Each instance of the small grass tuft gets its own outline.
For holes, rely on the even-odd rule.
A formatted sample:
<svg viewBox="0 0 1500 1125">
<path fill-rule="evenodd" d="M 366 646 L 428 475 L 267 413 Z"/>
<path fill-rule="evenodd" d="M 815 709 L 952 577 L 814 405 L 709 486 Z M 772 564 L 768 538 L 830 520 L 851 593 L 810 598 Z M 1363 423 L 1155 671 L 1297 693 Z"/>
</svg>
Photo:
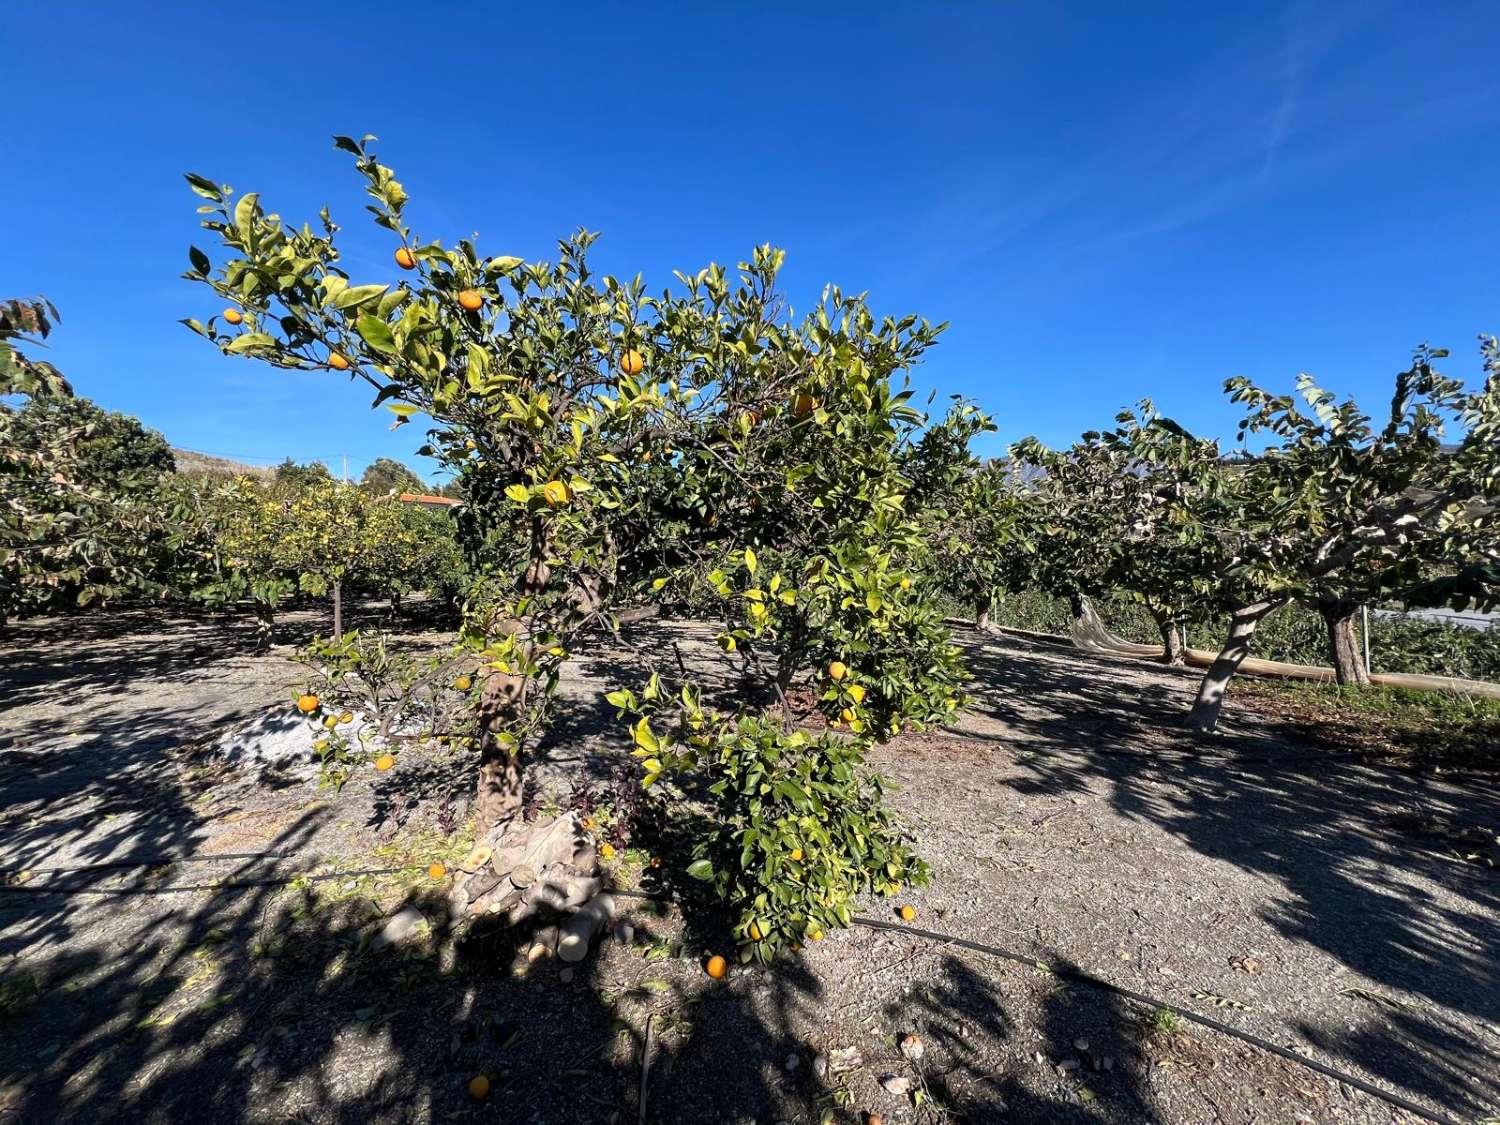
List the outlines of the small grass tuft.
<svg viewBox="0 0 1500 1125">
<path fill-rule="evenodd" d="M 1168 1009 L 1159 1007 L 1153 1010 L 1147 1018 L 1148 1027 L 1163 1034 L 1174 1035 L 1184 1031 L 1185 1021 L 1174 1012 Z"/>
</svg>

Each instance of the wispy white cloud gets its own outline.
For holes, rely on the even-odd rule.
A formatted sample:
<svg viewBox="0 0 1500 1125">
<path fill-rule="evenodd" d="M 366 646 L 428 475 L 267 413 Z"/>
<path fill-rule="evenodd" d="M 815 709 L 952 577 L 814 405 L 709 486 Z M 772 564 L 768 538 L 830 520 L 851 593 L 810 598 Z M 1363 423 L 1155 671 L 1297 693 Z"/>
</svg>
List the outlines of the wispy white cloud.
<svg viewBox="0 0 1500 1125">
<path fill-rule="evenodd" d="M 1029 152 L 948 169 L 923 206 L 902 225 L 882 218 L 887 241 L 892 229 L 903 230 L 910 256 L 901 260 L 904 275 L 935 284 L 977 261 L 994 259 L 1013 286 L 1031 286 L 1043 275 L 1054 284 L 1131 244 L 1224 216 L 1291 185 L 1381 155 L 1462 119 L 1500 119 L 1495 82 L 1426 83 L 1401 77 L 1413 74 L 1410 40 L 1383 17 L 1400 12 L 1388 3 L 1301 6 L 1242 41 L 1227 41 L 1163 74 L 1159 82 L 1116 106 L 1102 107 L 1044 153 Z M 1433 25 L 1433 38 L 1461 39 L 1469 19 L 1460 15 Z"/>
</svg>

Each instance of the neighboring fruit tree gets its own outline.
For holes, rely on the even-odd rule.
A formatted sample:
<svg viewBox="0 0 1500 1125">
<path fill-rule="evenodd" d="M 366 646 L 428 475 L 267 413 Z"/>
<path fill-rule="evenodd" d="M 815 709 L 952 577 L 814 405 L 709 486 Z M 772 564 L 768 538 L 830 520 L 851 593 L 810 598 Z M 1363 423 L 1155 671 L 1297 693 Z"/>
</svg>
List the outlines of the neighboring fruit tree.
<svg viewBox="0 0 1500 1125">
<path fill-rule="evenodd" d="M 720 643 L 764 686 L 769 698 L 708 700 L 697 686 L 656 675 L 642 696 L 611 695 L 629 717 L 648 786 L 692 770 L 719 804 L 692 868 L 734 904 L 748 949 L 767 956 L 776 945 L 848 921 L 850 895 L 866 886 L 889 890 L 924 873 L 880 803 L 879 783 L 861 765 L 870 740 L 947 716 L 957 705 L 960 664 L 927 591 L 911 579 L 926 548 L 906 507 L 900 457 L 922 419 L 892 379 L 931 345 L 937 330 L 913 318 L 877 321 L 862 301 L 831 290 L 803 321 L 789 319 L 774 286 L 782 254 L 763 247 L 733 276 L 718 266 L 680 277 L 682 290 L 649 297 L 641 280 L 595 279 L 585 261 L 593 236 L 582 232 L 561 243 L 555 264 L 480 254 L 470 240 L 451 248 L 417 238 L 405 222 L 406 191 L 363 141 L 338 138 L 364 178 L 377 224 L 392 233 L 401 284 L 350 278 L 339 265 L 335 226 L 325 210 L 320 228 L 286 226 L 248 195 L 190 176 L 227 258 L 219 266 L 194 247 L 188 277 L 209 285 L 237 314 L 186 323 L 227 352 L 284 367 L 335 371 L 368 383 L 400 423 L 420 413 L 434 420 L 429 451 L 463 477 L 464 528 L 477 574 L 464 634 L 485 674 L 478 688 L 477 828 L 482 832 L 520 813 L 524 762 L 545 731 L 560 669 L 584 629 L 606 621 L 625 595 L 703 598 L 721 613 Z M 816 708 L 834 731 L 810 733 L 798 726 L 796 692 L 812 669 Z"/>
<path fill-rule="evenodd" d="M 1306 376 L 1298 378 L 1296 396 L 1272 396 L 1241 377 L 1225 384 L 1232 400 L 1247 406 L 1239 437 L 1262 431 L 1276 439 L 1262 451 L 1222 457 L 1216 442 L 1196 438 L 1149 407 L 1119 415 L 1115 430 L 1088 434 L 1067 451 L 1053 452 L 1030 440 L 1015 446 L 1003 477 L 991 465 L 975 471 L 967 502 L 971 509 L 954 527 L 988 526 L 992 533 L 987 565 L 1021 583 L 1073 601 L 1075 613 L 1086 612 L 1086 597 L 1120 591 L 1144 605 L 1160 628 L 1168 659 L 1176 655 L 1176 625 L 1186 618 L 1228 617 L 1228 635 L 1202 681 L 1188 723 L 1199 732 L 1215 729 L 1228 683 L 1246 659 L 1260 622 L 1293 600 L 1304 603 L 1323 616 L 1331 664 L 1340 683 L 1369 682 L 1353 629 L 1356 611 L 1371 604 L 1491 606 L 1500 600 L 1496 498 L 1500 473 L 1500 346 L 1482 337 L 1487 382 L 1474 392 L 1433 369 L 1445 352 L 1419 347 L 1410 368 L 1397 375 L 1389 415 L 1378 427 L 1350 400 L 1340 403 Z M 944 564 L 955 594 L 964 596 L 967 561 L 961 556 Z M 988 477 L 1005 485 L 977 488 Z"/>
<path fill-rule="evenodd" d="M 15 613 L 54 612 L 153 587 L 152 575 L 161 554 L 170 547 L 171 510 L 162 490 L 175 465 L 165 440 L 129 416 L 106 411 L 75 394 L 52 365 L 28 359 L 19 346 L 29 340 L 39 341 L 49 335 L 56 312 L 44 301 L 0 301 L 0 479 L 6 484 L 0 507 L 0 621 Z"/>
<path fill-rule="evenodd" d="M 442 600 L 453 600 L 460 582 L 462 565 L 452 522 L 445 512 L 430 512 L 402 503 L 398 498 L 320 477 L 311 476 L 266 482 L 242 476 L 226 484 L 210 483 L 202 499 L 200 517 L 217 553 L 220 580 L 211 600 L 225 602 L 248 596 L 252 601 L 263 642 L 269 640 L 279 601 L 296 591 L 319 596 L 331 595 L 333 639 L 343 636 L 342 594 L 346 585 L 394 597 L 419 589 L 433 590 Z"/>
</svg>

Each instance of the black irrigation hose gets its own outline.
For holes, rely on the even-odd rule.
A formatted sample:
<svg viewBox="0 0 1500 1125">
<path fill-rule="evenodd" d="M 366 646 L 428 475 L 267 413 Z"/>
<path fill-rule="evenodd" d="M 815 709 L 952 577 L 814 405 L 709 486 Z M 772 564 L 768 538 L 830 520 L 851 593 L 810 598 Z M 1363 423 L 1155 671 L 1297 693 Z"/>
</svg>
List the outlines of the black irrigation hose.
<svg viewBox="0 0 1500 1125">
<path fill-rule="evenodd" d="M 855 915 L 850 922 L 870 929 L 899 933 L 977 952 L 1049 972 L 1058 978 L 1076 981 L 1153 1009 L 1160 1009 L 1235 1038 L 1359 1090 L 1394 1107 L 1440 1125 L 1463 1125 L 1455 1119 L 1436 1113 L 1415 1102 L 1250 1033 L 1192 1011 L 1127 989 L 1083 970 L 1052 966 L 1037 958 L 971 940 L 893 922 Z M 296 881 L 317 882 L 407 872 L 419 865 L 235 881 L 214 884 L 106 889 L 67 887 L 36 887 L 21 885 L 0 885 L 0 892 L 43 894 L 151 895 L 287 885 Z M 677 901 L 676 897 L 661 893 L 612 890 L 614 896 L 669 903 Z M 256 853 L 257 859 L 274 853 Z M 52 871 L 86 870 L 57 868 Z"/>
<path fill-rule="evenodd" d="M 169 866 L 180 863 L 207 863 L 228 861 L 293 858 L 294 852 L 274 852 L 246 853 L 225 853 L 210 855 L 178 856 L 164 856 L 133 860 L 107 861 L 64 867 L 17 869 L 0 870 L 0 878 L 20 874 L 23 869 L 34 875 L 45 874 L 76 873 L 103 870 Z"/>
</svg>

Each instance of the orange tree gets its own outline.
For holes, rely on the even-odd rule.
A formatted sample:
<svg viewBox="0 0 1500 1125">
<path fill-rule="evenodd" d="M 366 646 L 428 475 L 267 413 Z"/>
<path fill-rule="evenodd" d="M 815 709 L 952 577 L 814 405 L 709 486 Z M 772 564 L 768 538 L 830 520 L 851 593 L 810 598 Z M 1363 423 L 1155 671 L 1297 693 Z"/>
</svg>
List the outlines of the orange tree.
<svg viewBox="0 0 1500 1125">
<path fill-rule="evenodd" d="M 220 601 L 250 596 L 263 638 L 268 639 L 279 600 L 296 591 L 332 598 L 334 639 L 343 634 L 342 595 L 346 582 L 390 594 L 430 588 L 449 598 L 463 581 L 453 529 L 446 516 L 411 509 L 392 496 L 381 495 L 328 478 L 308 477 L 264 483 L 244 476 L 224 485 L 210 485 L 207 497 L 199 494 L 200 518 L 217 551 L 219 583 L 206 593 Z"/>
<path fill-rule="evenodd" d="M 463 594 L 467 585 L 467 573 L 459 546 L 453 518 L 445 511 L 434 511 L 378 494 L 362 483 L 360 490 L 366 498 L 363 540 L 354 577 L 361 588 L 389 597 L 393 608 L 399 609 L 403 595 L 416 591 L 427 591 L 445 605 L 452 606 Z"/>
<path fill-rule="evenodd" d="M 560 670 L 581 630 L 606 619 L 617 598 L 635 591 L 704 595 L 722 614 L 721 642 L 782 695 L 813 667 L 823 668 L 818 704 L 839 733 L 798 730 L 790 706 L 774 721 L 709 706 L 691 682 L 678 685 L 670 718 L 658 676 L 644 698 L 613 696 L 631 715 L 648 785 L 670 770 L 707 771 L 740 841 L 731 863 L 724 838 L 710 840 L 696 862 L 744 912 L 770 908 L 766 885 L 803 887 L 775 910 L 776 938 L 813 925 L 846 920 L 848 895 L 882 877 L 886 889 L 920 870 L 878 802 L 879 785 L 858 766 L 869 740 L 946 715 L 957 705 L 958 662 L 931 602 L 908 573 L 924 545 L 906 511 L 898 454 L 922 420 L 892 378 L 931 345 L 937 330 L 913 318 L 877 322 L 862 301 L 832 290 L 806 319 L 792 322 L 774 289 L 782 254 L 764 246 L 733 277 L 719 266 L 679 277 L 681 288 L 652 297 L 641 281 L 594 277 L 585 260 L 594 235 L 580 233 L 562 242 L 555 263 L 482 255 L 470 240 L 450 248 L 418 238 L 405 221 L 406 191 L 363 140 L 335 140 L 355 157 L 377 224 L 391 233 L 399 283 L 351 278 L 340 265 L 335 226 L 325 209 L 319 229 L 287 226 L 258 202 L 198 176 L 188 178 L 225 253 L 220 265 L 194 247 L 188 277 L 211 287 L 228 306 L 224 315 L 185 323 L 226 351 L 285 367 L 330 369 L 367 382 L 400 424 L 419 412 L 434 420 L 428 450 L 463 477 L 463 532 L 477 576 L 464 634 L 486 673 L 478 692 L 477 828 L 483 832 L 519 813 L 524 759 L 544 730 Z M 831 825 L 820 867 L 801 873 L 780 867 L 790 824 Z M 742 922 L 747 937 L 770 948 L 769 918 Z M 746 834 L 775 823 L 766 838 Z"/>
<path fill-rule="evenodd" d="M 759 687 L 770 706 L 756 715 L 717 705 L 688 675 L 656 672 L 640 694 L 621 688 L 608 697 L 629 719 L 646 786 L 701 783 L 712 803 L 689 868 L 733 907 L 744 958 L 761 957 L 850 921 L 854 896 L 864 890 L 892 894 L 927 874 L 882 803 L 882 783 L 863 763 L 871 742 L 947 718 L 958 706 L 962 668 L 931 591 L 921 580 L 929 553 L 925 529 L 908 507 L 909 467 L 925 421 L 897 376 L 933 343 L 938 330 L 913 318 L 876 321 L 863 301 L 832 288 L 801 322 L 779 321 L 771 287 L 781 254 L 762 250 L 741 272 L 740 287 L 727 292 L 717 271 L 689 279 L 687 299 L 662 310 L 652 344 L 661 361 L 712 372 L 713 407 L 674 421 L 637 456 L 667 460 L 654 491 L 664 517 L 643 542 L 654 552 L 652 585 L 710 608 L 719 619 L 718 643 L 740 666 L 740 683 Z M 806 706 L 800 707 L 794 691 L 811 687 Z"/>
</svg>

